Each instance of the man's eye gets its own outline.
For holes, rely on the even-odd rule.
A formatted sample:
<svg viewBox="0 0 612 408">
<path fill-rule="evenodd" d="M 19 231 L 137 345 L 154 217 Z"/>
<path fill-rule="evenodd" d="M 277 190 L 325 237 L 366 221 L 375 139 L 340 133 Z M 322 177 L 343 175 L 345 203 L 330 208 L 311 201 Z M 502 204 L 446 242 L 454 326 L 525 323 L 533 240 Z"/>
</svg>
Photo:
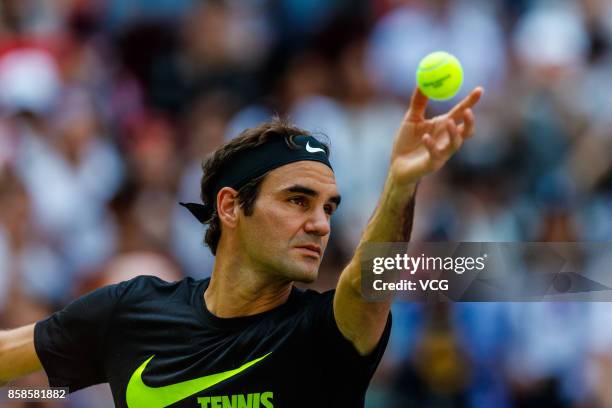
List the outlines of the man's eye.
<svg viewBox="0 0 612 408">
<path fill-rule="evenodd" d="M 289 201 L 293 203 L 298 205 L 303 206 L 305 205 L 305 202 L 304 198 L 300 197 L 294 197 L 289 199 Z"/>
<path fill-rule="evenodd" d="M 328 215 L 332 215 L 334 213 L 335 209 L 332 205 L 325 205 L 324 209 L 325 211 Z"/>
</svg>

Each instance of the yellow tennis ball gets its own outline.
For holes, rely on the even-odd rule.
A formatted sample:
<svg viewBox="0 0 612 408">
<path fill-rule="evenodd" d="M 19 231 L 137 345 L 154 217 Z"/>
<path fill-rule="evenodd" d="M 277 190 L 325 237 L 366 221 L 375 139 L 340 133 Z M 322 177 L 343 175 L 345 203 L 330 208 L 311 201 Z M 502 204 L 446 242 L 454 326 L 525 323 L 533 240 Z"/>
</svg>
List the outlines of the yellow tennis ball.
<svg viewBox="0 0 612 408">
<path fill-rule="evenodd" d="M 444 100 L 449 99 L 456 95 L 461 87 L 463 80 L 463 70 L 459 61 L 455 56 L 443 51 L 437 51 L 429 54 L 422 59 L 419 64 L 416 75 L 417 84 L 422 92 L 431 99 L 438 100 Z"/>
</svg>

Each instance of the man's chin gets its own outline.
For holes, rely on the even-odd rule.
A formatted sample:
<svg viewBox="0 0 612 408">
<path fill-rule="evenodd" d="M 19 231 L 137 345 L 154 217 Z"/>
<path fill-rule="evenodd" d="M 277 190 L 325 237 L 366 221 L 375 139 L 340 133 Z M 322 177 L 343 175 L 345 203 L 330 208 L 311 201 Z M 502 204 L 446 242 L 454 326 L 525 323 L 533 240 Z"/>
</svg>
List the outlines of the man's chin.
<svg viewBox="0 0 612 408">
<path fill-rule="evenodd" d="M 311 283 L 315 282 L 318 276 L 318 272 L 313 274 L 303 275 L 296 276 L 293 280 L 295 282 L 307 284 L 311 284 Z"/>
<path fill-rule="evenodd" d="M 293 281 L 296 282 L 308 284 L 315 282 L 318 276 L 318 272 L 319 266 L 317 265 L 315 269 L 312 265 L 305 266 L 303 265 L 296 265 L 296 267 L 292 269 L 290 274 Z"/>
</svg>

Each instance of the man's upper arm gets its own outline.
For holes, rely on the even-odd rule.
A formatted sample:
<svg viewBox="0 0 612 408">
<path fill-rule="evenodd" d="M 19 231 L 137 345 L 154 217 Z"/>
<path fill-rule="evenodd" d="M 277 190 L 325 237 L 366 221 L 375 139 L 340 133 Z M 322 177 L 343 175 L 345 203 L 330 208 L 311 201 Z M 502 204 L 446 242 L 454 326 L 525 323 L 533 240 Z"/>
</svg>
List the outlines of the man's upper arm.
<svg viewBox="0 0 612 408">
<path fill-rule="evenodd" d="M 390 301 L 380 302 L 366 302 L 361 296 L 359 274 L 345 272 L 341 276 L 336 289 L 333 304 L 335 320 L 340 331 L 354 346 L 359 353 L 364 356 L 369 354 L 375 349 L 381 338 L 386 326 L 391 305 Z M 351 277 L 359 277 L 356 281 L 351 281 Z M 351 263 L 347 268 L 358 267 Z"/>
<path fill-rule="evenodd" d="M 34 329 L 35 323 L 30 325 L 7 331 L 0 331 L 0 386 L 12 380 L 25 375 L 42 369 L 41 363 L 37 355 L 34 344 Z"/>
</svg>

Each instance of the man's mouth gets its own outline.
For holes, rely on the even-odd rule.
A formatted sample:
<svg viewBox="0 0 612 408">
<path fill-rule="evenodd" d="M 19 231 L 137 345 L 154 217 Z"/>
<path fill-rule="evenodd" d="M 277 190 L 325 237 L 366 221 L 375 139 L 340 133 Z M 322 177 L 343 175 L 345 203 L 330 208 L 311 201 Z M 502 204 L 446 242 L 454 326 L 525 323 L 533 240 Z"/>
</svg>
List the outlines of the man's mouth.
<svg viewBox="0 0 612 408">
<path fill-rule="evenodd" d="M 304 252 L 307 252 L 317 256 L 318 257 L 320 257 L 322 253 L 321 247 L 317 245 L 313 244 L 306 244 L 308 245 L 304 245 L 296 246 L 296 248 L 304 250 Z"/>
</svg>

